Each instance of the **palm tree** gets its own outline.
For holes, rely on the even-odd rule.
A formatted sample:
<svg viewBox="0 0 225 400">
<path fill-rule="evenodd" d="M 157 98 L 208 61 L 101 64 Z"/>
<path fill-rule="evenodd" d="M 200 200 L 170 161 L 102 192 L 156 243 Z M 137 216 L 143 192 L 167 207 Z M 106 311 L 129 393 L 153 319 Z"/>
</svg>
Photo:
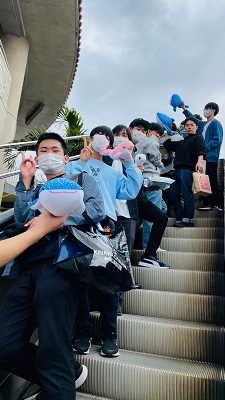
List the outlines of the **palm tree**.
<svg viewBox="0 0 225 400">
<path fill-rule="evenodd" d="M 83 119 L 79 112 L 72 108 L 70 109 L 66 106 L 62 106 L 57 112 L 54 124 L 58 125 L 63 128 L 62 136 L 65 138 L 67 137 L 84 135 L 88 131 L 83 128 Z M 21 151 L 30 151 L 35 150 L 35 146 L 29 146 L 25 144 L 18 149 L 8 148 L 4 150 L 3 160 L 9 170 L 13 170 L 15 167 L 16 159 L 20 152 Z M 67 147 L 69 157 L 70 156 L 78 155 L 83 147 L 83 139 L 79 139 L 77 140 L 71 140 L 67 142 Z M 37 141 L 40 136 L 47 131 L 43 126 L 43 127 L 28 131 L 24 137 L 20 141 L 25 143 L 32 141 Z M 10 143 L 15 143 L 18 141 L 14 140 Z"/>
<path fill-rule="evenodd" d="M 72 108 L 71 109 L 66 106 L 62 106 L 58 111 L 56 115 L 55 124 L 59 124 L 61 129 L 62 124 L 66 132 L 66 137 L 77 136 L 83 135 L 88 131 L 83 128 L 83 119 L 79 112 Z M 83 139 L 79 139 L 73 141 L 71 140 L 67 142 L 67 147 L 69 157 L 70 156 L 78 155 L 83 147 Z"/>
</svg>

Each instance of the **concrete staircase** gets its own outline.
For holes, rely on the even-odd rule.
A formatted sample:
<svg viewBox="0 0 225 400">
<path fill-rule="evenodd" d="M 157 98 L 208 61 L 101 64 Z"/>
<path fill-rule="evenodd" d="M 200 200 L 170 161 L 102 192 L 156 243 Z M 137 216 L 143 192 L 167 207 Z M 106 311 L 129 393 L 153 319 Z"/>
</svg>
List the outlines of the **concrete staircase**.
<svg viewBox="0 0 225 400">
<path fill-rule="evenodd" d="M 224 233 L 223 212 L 213 211 L 206 212 L 197 210 L 195 216 L 195 228 L 171 228 L 174 219 L 170 219 L 161 246 L 167 252 L 159 251 L 158 257 L 171 266 L 171 270 L 158 270 L 136 266 L 142 254 L 142 250 L 133 250 L 132 262 L 136 281 L 142 284 L 142 288 L 125 293 L 122 317 L 118 317 L 118 339 L 120 350 L 120 357 L 113 359 L 101 357 L 99 353 L 99 312 L 92 312 L 92 318 L 95 334 L 89 356 L 79 356 L 79 361 L 88 366 L 89 375 L 85 383 L 79 388 L 78 399 L 100 399 L 104 398 L 118 400 L 225 400 L 225 283 L 224 260 Z"/>
</svg>

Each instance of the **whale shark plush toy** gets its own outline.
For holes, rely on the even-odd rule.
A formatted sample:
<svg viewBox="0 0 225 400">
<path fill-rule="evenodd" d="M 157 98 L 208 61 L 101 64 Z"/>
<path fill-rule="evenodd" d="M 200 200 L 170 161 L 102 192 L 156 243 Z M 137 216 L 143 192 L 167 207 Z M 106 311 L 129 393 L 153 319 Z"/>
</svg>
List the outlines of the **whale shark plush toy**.
<svg viewBox="0 0 225 400">
<path fill-rule="evenodd" d="M 111 157 L 113 159 L 122 159 L 126 161 L 130 161 L 132 160 L 132 156 L 131 153 L 134 147 L 134 145 L 131 141 L 127 140 L 122 142 L 114 149 L 109 149 L 103 150 L 99 153 L 102 155 L 107 155 Z"/>
<path fill-rule="evenodd" d="M 173 111 L 177 112 L 176 111 L 176 107 L 181 108 L 181 107 L 183 103 L 182 99 L 181 98 L 178 94 L 173 94 L 171 97 L 170 101 L 170 105 L 173 107 Z M 187 105 L 184 106 L 187 108 L 189 108 L 189 106 Z"/>
<path fill-rule="evenodd" d="M 52 214 L 56 216 L 63 216 L 72 212 L 73 212 L 77 215 L 81 215 L 85 210 L 85 206 L 83 200 L 84 195 L 83 190 L 77 183 L 68 179 L 56 178 L 45 183 L 41 188 L 39 192 L 39 198 L 33 201 L 30 208 L 34 210 L 38 210 L 42 213 L 44 210 L 48 210 Z"/>
<path fill-rule="evenodd" d="M 169 135 L 172 136 L 173 134 L 172 129 L 171 131 L 171 126 L 172 124 L 175 120 L 172 118 L 171 118 L 165 114 L 161 113 L 157 113 L 156 115 L 156 119 L 159 124 L 164 128 L 165 128 Z"/>
</svg>

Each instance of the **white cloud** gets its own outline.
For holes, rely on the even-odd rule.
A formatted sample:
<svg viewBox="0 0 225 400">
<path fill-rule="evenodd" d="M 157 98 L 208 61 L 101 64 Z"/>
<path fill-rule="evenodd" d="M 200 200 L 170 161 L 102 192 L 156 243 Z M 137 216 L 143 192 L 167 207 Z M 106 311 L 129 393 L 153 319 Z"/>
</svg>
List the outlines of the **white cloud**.
<svg viewBox="0 0 225 400">
<path fill-rule="evenodd" d="M 178 0 L 122 0 L 100 0 L 96 1 L 86 0 L 83 5 L 83 16 L 81 56 L 75 81 L 68 103 L 83 115 L 85 128 L 90 130 L 95 126 L 103 123 L 113 128 L 118 123 L 128 124 L 134 117 L 142 117 L 154 121 L 156 112 L 160 111 L 167 113 L 176 118 L 178 124 L 184 118 L 180 110 L 175 114 L 168 103 L 172 93 L 179 93 L 190 106 L 191 111 L 202 114 L 203 105 L 210 101 L 216 101 L 220 107 L 218 118 L 222 123 L 225 119 L 225 102 L 224 98 L 225 82 L 224 67 L 225 63 L 224 44 L 225 30 L 224 26 L 225 4 L 224 0 L 218 0 L 214 6 L 210 0 L 191 0 L 185 2 Z"/>
</svg>

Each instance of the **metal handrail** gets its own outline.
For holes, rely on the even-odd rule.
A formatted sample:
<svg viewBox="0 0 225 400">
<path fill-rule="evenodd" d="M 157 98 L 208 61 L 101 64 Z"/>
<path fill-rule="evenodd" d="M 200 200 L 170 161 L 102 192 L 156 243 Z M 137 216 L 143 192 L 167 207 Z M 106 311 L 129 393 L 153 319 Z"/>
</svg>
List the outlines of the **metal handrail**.
<svg viewBox="0 0 225 400">
<path fill-rule="evenodd" d="M 32 141 L 28 142 L 22 142 L 12 143 L 4 144 L 0 144 L 0 151 L 1 149 L 10 148 L 14 148 L 26 146 L 31 146 L 36 144 L 38 142 L 36 141 Z M 87 138 L 90 136 L 86 135 L 78 135 L 80 136 L 63 137 L 63 138 L 65 141 L 74 140 L 85 138 Z"/>
<path fill-rule="evenodd" d="M 25 146 L 31 146 L 36 144 L 38 142 L 36 141 L 32 141 L 28 142 L 21 142 L 4 144 L 0 144 L 0 149 L 10 148 L 15 148 Z M 20 173 L 20 170 L 15 170 L 13 171 L 0 174 L 0 179 L 7 178 L 12 176 L 17 175 Z M 90 137 L 87 135 L 78 135 L 80 136 L 63 137 L 63 138 L 65 141 L 76 140 Z M 71 156 L 70 159 L 70 161 L 72 161 L 80 158 L 79 154 L 75 156 Z M 39 168 L 38 165 L 37 168 Z"/>
</svg>

